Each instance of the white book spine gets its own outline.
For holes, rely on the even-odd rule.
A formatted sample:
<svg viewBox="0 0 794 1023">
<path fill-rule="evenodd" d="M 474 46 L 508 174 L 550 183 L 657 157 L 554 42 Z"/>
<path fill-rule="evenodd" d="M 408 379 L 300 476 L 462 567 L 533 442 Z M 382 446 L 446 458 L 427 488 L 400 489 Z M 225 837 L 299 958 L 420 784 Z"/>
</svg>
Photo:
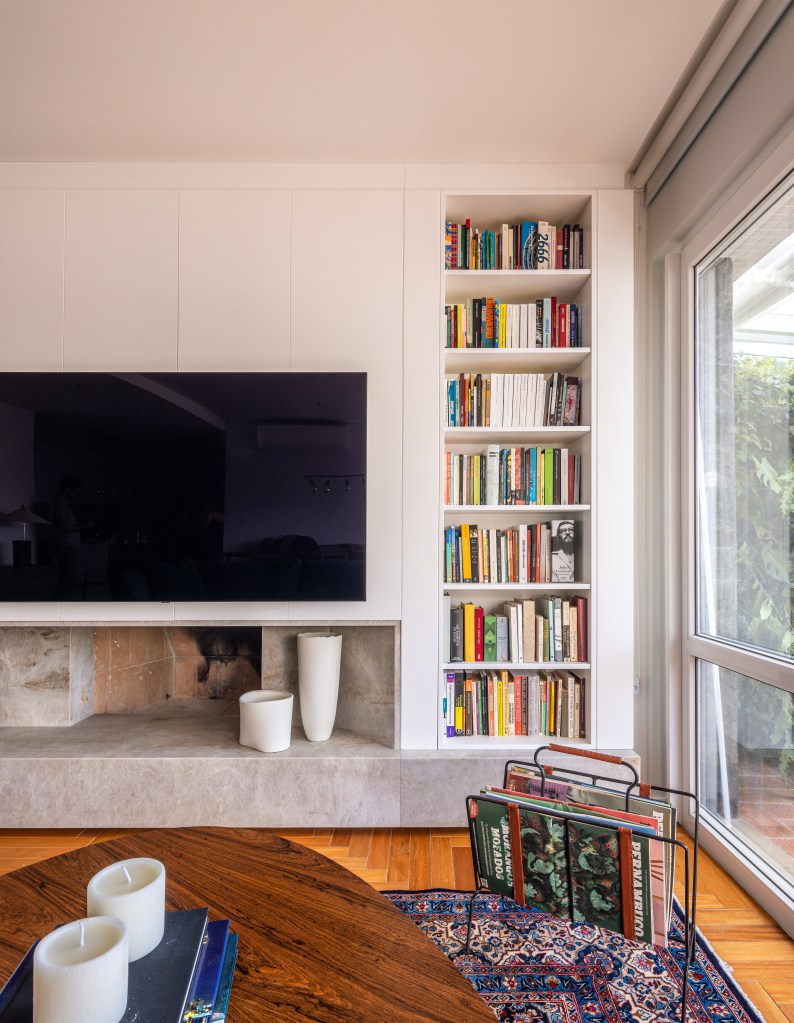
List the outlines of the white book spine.
<svg viewBox="0 0 794 1023">
<path fill-rule="evenodd" d="M 527 424 L 527 388 L 528 374 L 521 374 L 519 378 L 519 396 L 518 419 L 518 425 L 524 428 Z"/>
<path fill-rule="evenodd" d="M 504 425 L 503 410 L 504 374 L 498 373 L 491 373 L 491 395 L 490 418 L 490 426 L 500 428 Z"/>
<path fill-rule="evenodd" d="M 506 428 L 513 427 L 513 380 L 514 374 L 504 374 L 504 389 L 502 406 L 502 421 L 501 425 Z"/>
</svg>

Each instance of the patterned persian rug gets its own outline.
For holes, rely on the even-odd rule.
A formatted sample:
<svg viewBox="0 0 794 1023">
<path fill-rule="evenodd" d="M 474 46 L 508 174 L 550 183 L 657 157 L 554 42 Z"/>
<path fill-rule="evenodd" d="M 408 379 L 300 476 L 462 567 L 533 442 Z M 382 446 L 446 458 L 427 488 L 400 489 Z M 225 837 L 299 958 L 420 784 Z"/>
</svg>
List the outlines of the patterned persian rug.
<svg viewBox="0 0 794 1023">
<path fill-rule="evenodd" d="M 469 893 L 441 889 L 419 892 L 385 891 L 386 897 L 424 931 L 471 982 L 498 1019 L 507 1023 L 676 1023 L 681 1017 L 681 994 L 683 974 L 683 921 L 677 903 L 670 933 L 670 945 L 666 949 L 629 940 L 616 933 L 586 924 L 575 924 L 520 906 L 509 899 L 487 894 L 478 894 L 472 931 L 471 954 L 459 954 L 465 942 Z M 763 1023 L 762 1018 L 740 990 L 704 938 L 698 932 L 695 964 L 690 968 L 686 1023 Z"/>
</svg>

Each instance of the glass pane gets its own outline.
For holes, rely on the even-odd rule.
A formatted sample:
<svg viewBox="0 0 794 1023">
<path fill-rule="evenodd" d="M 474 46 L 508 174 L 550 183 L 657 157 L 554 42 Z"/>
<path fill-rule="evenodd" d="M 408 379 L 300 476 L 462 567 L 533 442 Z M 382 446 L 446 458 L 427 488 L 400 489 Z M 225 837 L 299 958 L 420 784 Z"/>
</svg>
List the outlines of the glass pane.
<svg viewBox="0 0 794 1023">
<path fill-rule="evenodd" d="M 697 752 L 701 807 L 719 819 L 738 841 L 750 846 L 776 869 L 789 884 L 794 882 L 794 699 L 788 692 L 703 661 L 697 661 Z"/>
<path fill-rule="evenodd" d="M 792 594 L 792 399 L 794 395 L 794 189 L 787 191 L 696 269 L 696 401 L 697 623 L 698 633 L 786 657 L 794 655 L 791 600 Z"/>
</svg>

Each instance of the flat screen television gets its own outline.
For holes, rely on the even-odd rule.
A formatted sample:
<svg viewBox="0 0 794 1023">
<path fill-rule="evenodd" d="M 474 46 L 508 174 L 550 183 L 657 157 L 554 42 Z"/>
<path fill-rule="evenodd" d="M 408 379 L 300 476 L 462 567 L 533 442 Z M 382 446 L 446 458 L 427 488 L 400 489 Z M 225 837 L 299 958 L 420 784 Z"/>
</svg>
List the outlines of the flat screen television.
<svg viewBox="0 0 794 1023">
<path fill-rule="evenodd" d="M 15 373 L 0 373 L 0 601 L 364 601 L 366 596 L 366 463 L 367 379 L 365 373 L 180 372 L 176 373 Z"/>
</svg>

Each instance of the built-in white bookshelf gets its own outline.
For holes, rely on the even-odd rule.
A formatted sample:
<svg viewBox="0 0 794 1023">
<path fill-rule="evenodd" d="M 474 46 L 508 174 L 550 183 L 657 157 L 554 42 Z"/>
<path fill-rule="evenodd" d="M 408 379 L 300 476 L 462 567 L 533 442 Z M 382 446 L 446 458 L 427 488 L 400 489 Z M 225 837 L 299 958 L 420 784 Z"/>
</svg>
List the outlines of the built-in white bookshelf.
<svg viewBox="0 0 794 1023">
<path fill-rule="evenodd" d="M 440 549 L 439 557 L 440 591 L 439 748 L 444 749 L 531 749 L 551 741 L 587 746 L 593 744 L 597 684 L 595 636 L 592 626 L 595 570 L 593 552 L 594 432 L 596 397 L 593 393 L 593 362 L 598 342 L 595 336 L 594 194 L 580 193 L 446 193 L 442 206 L 441 258 L 444 262 L 445 224 L 450 222 L 499 233 L 503 224 L 544 221 L 558 226 L 580 224 L 584 241 L 583 267 L 545 270 L 529 269 L 473 270 L 444 268 L 440 341 L 441 351 L 442 411 Z M 502 613 L 505 602 L 527 601 L 544 596 L 569 602 L 575 595 L 587 599 L 587 655 L 569 661 L 540 660 L 528 655 L 519 660 L 451 660 L 449 608 L 469 602 L 483 609 L 483 615 Z M 570 582 L 469 582 L 449 580 L 449 551 L 445 549 L 446 529 L 466 523 L 485 531 L 504 530 L 562 519 L 573 521 L 575 533 L 574 581 Z M 483 455 L 490 444 L 508 449 L 559 448 L 580 456 L 581 472 L 578 501 L 528 504 L 454 503 L 449 495 L 447 451 L 460 455 Z M 448 381 L 454 376 L 505 374 L 535 374 L 547 378 L 554 372 L 580 379 L 580 413 L 575 425 L 528 426 L 450 425 Z M 538 347 L 525 331 L 520 347 L 448 347 L 447 307 L 487 298 L 505 303 L 528 304 L 552 297 L 559 303 L 575 304 L 581 321 L 580 346 Z M 578 679 L 582 681 L 584 737 L 578 737 L 579 721 L 574 722 L 575 736 L 552 733 L 514 734 L 482 734 L 487 728 L 498 732 L 498 710 L 487 719 L 488 684 L 494 690 L 499 676 L 513 689 L 515 676 L 535 677 L 541 684 Z M 453 674 L 471 681 L 472 694 L 468 726 L 473 734 L 447 734 L 455 715 L 445 713 L 452 691 L 447 685 Z M 537 690 L 524 682 L 524 696 Z M 569 732 L 567 717 L 561 732 Z"/>
</svg>

